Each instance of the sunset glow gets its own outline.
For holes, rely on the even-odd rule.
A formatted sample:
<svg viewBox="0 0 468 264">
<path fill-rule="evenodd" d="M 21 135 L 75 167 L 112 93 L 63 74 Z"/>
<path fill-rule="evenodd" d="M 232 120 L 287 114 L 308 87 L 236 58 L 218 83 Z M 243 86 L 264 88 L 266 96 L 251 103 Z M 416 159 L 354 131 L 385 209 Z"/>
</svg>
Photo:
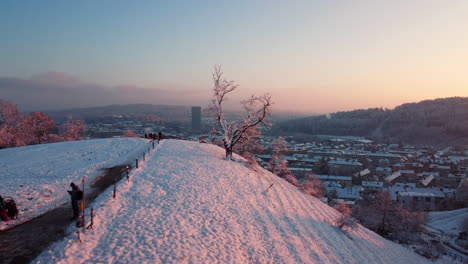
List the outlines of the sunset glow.
<svg viewBox="0 0 468 264">
<path fill-rule="evenodd" d="M 206 1 L 144 1 L 132 3 L 124 1 L 37 1 L 5 1 L 0 10 L 0 30 L 3 36 L 0 45 L 0 91 L 2 98 L 15 101 L 26 110 L 43 109 L 48 103 L 20 100 L 23 94 L 45 94 L 35 77 L 50 72 L 62 73 L 59 87 L 69 81 L 76 90 L 85 85 L 89 94 L 83 93 L 82 106 L 94 105 L 92 86 L 113 92 L 125 87 L 129 97 L 105 103 L 158 103 L 207 105 L 210 99 L 211 75 L 214 65 L 222 65 L 227 77 L 241 85 L 233 102 L 252 94 L 270 93 L 275 103 L 275 110 L 314 113 L 321 113 L 372 107 L 392 108 L 403 103 L 452 96 L 468 96 L 468 3 L 464 1 L 422 1 L 238 1 L 234 2 Z M 25 90 L 24 82 L 28 83 L 29 90 Z M 138 91 L 145 91 L 143 97 Z"/>
</svg>

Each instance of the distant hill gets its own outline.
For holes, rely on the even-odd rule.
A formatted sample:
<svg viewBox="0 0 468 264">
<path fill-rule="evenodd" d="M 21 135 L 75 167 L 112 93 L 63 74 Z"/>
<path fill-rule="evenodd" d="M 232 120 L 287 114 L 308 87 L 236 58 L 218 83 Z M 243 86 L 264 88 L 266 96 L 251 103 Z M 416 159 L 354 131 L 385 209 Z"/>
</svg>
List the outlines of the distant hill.
<svg viewBox="0 0 468 264">
<path fill-rule="evenodd" d="M 114 116 L 156 116 L 162 119 L 179 120 L 189 120 L 191 108 L 187 106 L 167 105 L 137 104 L 130 104 L 126 105 L 111 105 L 99 107 L 79 108 L 45 112 L 55 120 L 63 120 L 70 116 L 86 119 Z"/>
<path fill-rule="evenodd" d="M 327 115 L 322 115 L 281 122 L 273 126 L 272 133 L 288 135 L 298 133 L 313 135 L 323 134 L 343 136 L 360 136 L 384 143 L 396 143 L 420 145 L 424 144 L 453 146 L 455 145 L 468 144 L 468 97 L 453 97 L 433 100 L 427 100 L 416 103 L 409 103 L 401 105 L 392 110 L 379 108 L 364 109 L 344 112 L 338 112 Z"/>
</svg>

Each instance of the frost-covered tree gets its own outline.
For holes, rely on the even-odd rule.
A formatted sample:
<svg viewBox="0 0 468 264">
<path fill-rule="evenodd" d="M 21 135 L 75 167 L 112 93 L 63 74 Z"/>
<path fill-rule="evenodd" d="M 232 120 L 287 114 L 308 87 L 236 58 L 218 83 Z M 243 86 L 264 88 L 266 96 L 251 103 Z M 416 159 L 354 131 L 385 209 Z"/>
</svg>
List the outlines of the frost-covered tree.
<svg viewBox="0 0 468 264">
<path fill-rule="evenodd" d="M 64 139 L 67 141 L 71 141 L 80 140 L 86 129 L 86 126 L 84 121 L 79 119 L 76 119 L 71 116 L 70 116 L 65 124 L 66 130 L 64 135 Z"/>
<path fill-rule="evenodd" d="M 0 148 L 15 147 L 33 144 L 41 144 L 47 142 L 54 131 L 56 127 L 54 121 L 42 112 L 36 112 L 26 115 L 19 112 L 16 104 L 6 101 L 0 99 Z"/>
<path fill-rule="evenodd" d="M 260 154 L 263 152 L 263 148 L 260 142 L 261 131 L 261 127 L 257 126 L 256 126 L 246 132 L 244 137 L 234 146 L 233 151 L 238 154 L 246 158 L 246 156 L 250 156 L 252 154 Z"/>
<path fill-rule="evenodd" d="M 342 230 L 345 228 L 349 228 L 353 229 L 357 227 L 357 221 L 351 216 L 352 212 L 348 204 L 344 203 L 338 203 L 333 206 L 334 209 L 341 213 L 336 222 L 336 225 Z"/>
<path fill-rule="evenodd" d="M 297 180 L 291 172 L 288 167 L 287 161 L 285 160 L 285 156 L 288 151 L 284 137 L 279 137 L 271 142 L 272 152 L 272 156 L 269 162 L 268 161 L 267 169 L 278 176 L 285 179 L 292 184 L 296 186 L 299 185 Z"/>
<path fill-rule="evenodd" d="M 302 183 L 300 187 L 303 192 L 309 195 L 313 196 L 317 198 L 322 198 L 325 194 L 325 189 L 323 185 L 321 180 L 316 177 L 317 176 L 311 173 L 309 173 L 305 175 L 306 181 Z"/>
<path fill-rule="evenodd" d="M 235 81 L 228 81 L 223 77 L 223 73 L 220 67 L 216 66 L 214 70 L 213 77 L 214 86 L 213 88 L 214 94 L 213 99 L 210 105 L 210 111 L 212 114 L 215 122 L 213 132 L 222 139 L 223 144 L 226 154 L 226 160 L 230 159 L 232 155 L 234 147 L 243 140 L 248 137 L 250 131 L 258 126 L 268 124 L 267 120 L 272 102 L 271 101 L 271 96 L 267 94 L 258 97 L 253 95 L 249 98 L 241 102 L 245 111 L 245 117 L 240 120 L 232 120 L 228 121 L 225 116 L 223 104 L 226 100 L 226 96 L 235 90 L 239 86 L 233 82 Z"/>
<path fill-rule="evenodd" d="M 18 134 L 21 130 L 21 121 L 23 117 L 18 110 L 17 105 L 11 102 L 2 100 L 0 98 L 0 148 L 4 148 L 13 147 L 20 145 L 24 145 L 24 143 L 20 142 L 21 140 Z"/>
<path fill-rule="evenodd" d="M 124 133 L 124 137 L 137 137 L 137 135 L 132 130 L 128 130 Z"/>
<path fill-rule="evenodd" d="M 371 199 L 363 200 L 354 207 L 353 216 L 360 221 L 361 224 L 383 236 L 390 237 L 390 233 L 392 239 L 399 240 L 404 242 L 413 239 L 418 230 L 419 226 L 425 222 L 425 215 L 419 211 L 412 212 L 405 208 L 398 202 L 391 199 L 390 193 L 386 192 L 380 192 Z"/>
<path fill-rule="evenodd" d="M 25 117 L 23 128 L 28 131 L 28 144 L 40 144 L 44 143 L 48 141 L 50 136 L 54 131 L 56 129 L 55 122 L 49 117 L 42 112 L 35 112 Z"/>
</svg>

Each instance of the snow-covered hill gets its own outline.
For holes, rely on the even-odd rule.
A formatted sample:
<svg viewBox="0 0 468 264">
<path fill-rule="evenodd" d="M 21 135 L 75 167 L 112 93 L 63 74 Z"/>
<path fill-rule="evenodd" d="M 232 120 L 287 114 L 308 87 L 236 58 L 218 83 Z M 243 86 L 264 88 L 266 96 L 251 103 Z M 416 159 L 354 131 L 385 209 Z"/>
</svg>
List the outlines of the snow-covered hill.
<svg viewBox="0 0 468 264">
<path fill-rule="evenodd" d="M 427 263 L 426 259 L 397 244 L 393 243 L 362 227 L 351 231 L 346 235 L 332 224 L 339 215 L 336 211 L 313 197 L 305 195 L 283 180 L 262 169 L 257 172 L 246 167 L 242 162 L 223 160 L 224 151 L 216 146 L 185 141 L 164 140 L 140 168 L 132 172 L 130 184 L 124 181 L 119 183 L 117 200 L 112 199 L 109 189 L 94 202 L 95 213 L 94 230 L 87 231 L 81 243 L 77 242 L 76 234 L 72 233 L 65 239 L 56 243 L 37 258 L 36 263 L 393 263 Z"/>
<path fill-rule="evenodd" d="M 465 219 L 468 218 L 468 208 L 461 209 L 451 211 L 431 212 L 428 215 L 427 227 L 435 228 L 439 231 L 443 231 L 446 234 L 457 236 L 462 230 L 462 224 Z"/>
<path fill-rule="evenodd" d="M 114 166 L 125 162 L 129 159 L 142 152 L 142 148 L 148 147 L 147 140 L 135 138 L 121 138 L 117 139 L 103 139 L 56 143 L 5 149 L 0 150 L 0 194 L 4 197 L 10 196 L 15 200 L 20 211 L 20 219 L 0 224 L 0 230 L 20 223 L 42 214 L 64 203 L 69 203 L 69 197 L 66 191 L 71 181 L 79 182 L 84 175 L 87 182 L 92 182 L 100 173 L 100 169 Z"/>
</svg>

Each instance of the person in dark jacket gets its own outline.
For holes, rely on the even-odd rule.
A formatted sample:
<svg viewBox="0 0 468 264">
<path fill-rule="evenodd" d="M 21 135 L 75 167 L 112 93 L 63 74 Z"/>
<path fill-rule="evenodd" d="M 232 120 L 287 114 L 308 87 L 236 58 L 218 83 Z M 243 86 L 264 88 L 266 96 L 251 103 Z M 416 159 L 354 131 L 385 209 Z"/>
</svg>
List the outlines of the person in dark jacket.
<svg viewBox="0 0 468 264">
<path fill-rule="evenodd" d="M 71 196 L 71 200 L 73 212 L 73 216 L 72 220 L 78 219 L 79 213 L 78 201 L 82 199 L 82 197 L 80 197 L 82 194 L 78 186 L 73 183 L 73 182 L 69 185 L 73 188 L 72 189 L 70 192 L 69 190 L 67 191 L 70 195 Z"/>
<path fill-rule="evenodd" d="M 161 131 L 158 133 L 158 145 L 160 141 L 161 140 L 163 139 L 163 135 Z"/>
</svg>

